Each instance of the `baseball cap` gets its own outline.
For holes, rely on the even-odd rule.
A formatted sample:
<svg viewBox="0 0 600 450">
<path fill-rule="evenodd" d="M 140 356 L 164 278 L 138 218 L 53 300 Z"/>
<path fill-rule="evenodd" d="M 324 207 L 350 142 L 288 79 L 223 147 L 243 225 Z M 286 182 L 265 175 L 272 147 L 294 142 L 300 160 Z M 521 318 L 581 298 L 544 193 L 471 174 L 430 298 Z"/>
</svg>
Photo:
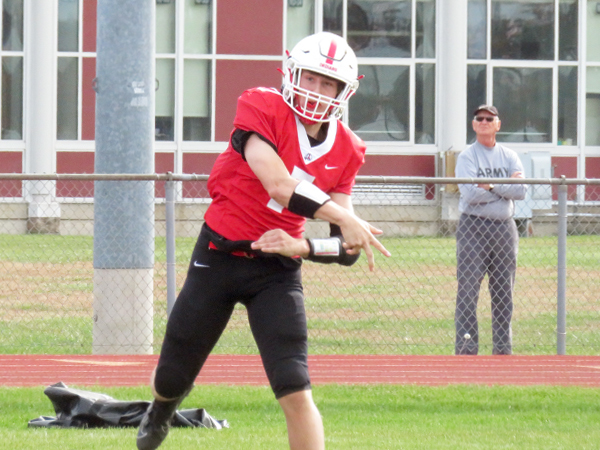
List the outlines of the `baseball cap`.
<svg viewBox="0 0 600 450">
<path fill-rule="evenodd" d="M 474 111 L 473 115 L 477 115 L 478 112 L 482 111 L 486 111 L 495 116 L 499 116 L 498 111 L 496 107 L 491 105 L 481 105 Z"/>
</svg>

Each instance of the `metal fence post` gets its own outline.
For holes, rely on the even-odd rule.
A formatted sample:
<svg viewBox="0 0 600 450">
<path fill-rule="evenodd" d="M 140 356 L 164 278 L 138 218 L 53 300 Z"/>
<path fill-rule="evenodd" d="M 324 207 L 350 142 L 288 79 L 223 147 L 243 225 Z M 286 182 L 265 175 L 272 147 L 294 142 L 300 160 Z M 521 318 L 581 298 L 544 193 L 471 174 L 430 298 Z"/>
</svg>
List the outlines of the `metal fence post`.
<svg viewBox="0 0 600 450">
<path fill-rule="evenodd" d="M 154 183 L 150 181 L 123 181 L 96 181 L 94 191 L 94 310 L 93 351 L 97 354 L 153 354 L 154 249 L 155 229 Z M 95 173 L 100 174 L 150 174 L 154 173 L 155 93 L 155 2 L 151 0 L 138 1 L 126 0 L 97 0 L 97 45 L 95 141 Z"/>
<path fill-rule="evenodd" d="M 566 355 L 566 266 L 567 262 L 566 257 L 567 235 L 567 185 L 563 184 L 558 186 L 558 246 L 557 269 L 557 355 Z"/>
<path fill-rule="evenodd" d="M 175 302 L 176 298 L 175 294 L 176 290 L 175 257 L 175 183 L 171 178 L 165 183 L 166 195 L 166 255 L 167 261 L 166 265 L 167 277 L 167 317 L 169 317 Z M 173 175 L 169 173 L 170 178 Z"/>
</svg>

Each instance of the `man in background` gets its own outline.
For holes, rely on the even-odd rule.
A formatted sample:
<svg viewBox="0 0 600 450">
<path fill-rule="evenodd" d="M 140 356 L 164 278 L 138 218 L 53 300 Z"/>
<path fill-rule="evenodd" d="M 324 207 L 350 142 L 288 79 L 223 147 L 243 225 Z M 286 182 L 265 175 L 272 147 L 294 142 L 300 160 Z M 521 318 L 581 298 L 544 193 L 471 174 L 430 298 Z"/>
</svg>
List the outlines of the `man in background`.
<svg viewBox="0 0 600 450">
<path fill-rule="evenodd" d="M 522 184 L 459 184 L 460 194 L 459 209 L 461 214 L 456 235 L 457 243 L 457 270 L 458 288 L 455 315 L 456 336 L 455 345 L 455 355 L 477 355 L 479 346 L 477 305 L 481 283 L 485 275 L 488 275 L 492 312 L 493 355 L 512 355 L 512 334 L 511 323 L 513 308 L 513 292 L 517 261 L 518 245 L 518 232 L 513 217 L 515 208 L 514 201 L 525 198 L 527 187 Z M 497 107 L 482 104 L 475 110 L 472 124 L 477 140 L 458 156 L 455 174 L 460 178 L 524 178 L 523 167 L 516 152 L 496 142 L 496 135 L 501 126 Z"/>
</svg>

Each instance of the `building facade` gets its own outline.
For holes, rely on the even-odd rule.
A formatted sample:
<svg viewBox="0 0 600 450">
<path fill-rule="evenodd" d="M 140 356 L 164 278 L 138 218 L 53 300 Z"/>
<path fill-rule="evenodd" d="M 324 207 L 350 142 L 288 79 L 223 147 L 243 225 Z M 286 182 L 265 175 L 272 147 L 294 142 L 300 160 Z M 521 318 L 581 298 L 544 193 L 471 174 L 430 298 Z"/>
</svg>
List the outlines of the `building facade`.
<svg viewBox="0 0 600 450">
<path fill-rule="evenodd" d="M 280 86 L 280 69 L 286 51 L 306 35 L 323 29 L 346 37 L 359 58 L 359 73 L 365 75 L 357 94 L 352 98 L 345 120 L 368 144 L 366 163 L 360 175 L 447 176 L 446 154 L 463 149 L 474 137 L 470 124 L 474 107 L 485 102 L 498 106 L 503 124 L 499 139 L 520 153 L 542 151 L 550 154 L 552 173 L 545 175 L 575 178 L 600 178 L 600 1 L 593 0 L 147 0 L 156 2 L 155 172 L 208 174 L 216 157 L 227 146 L 238 95 L 245 89 L 256 86 Z M 97 0 L 0 0 L 2 14 L 0 60 L 2 75 L 0 83 L 0 173 L 94 173 L 96 30 Z"/>
</svg>

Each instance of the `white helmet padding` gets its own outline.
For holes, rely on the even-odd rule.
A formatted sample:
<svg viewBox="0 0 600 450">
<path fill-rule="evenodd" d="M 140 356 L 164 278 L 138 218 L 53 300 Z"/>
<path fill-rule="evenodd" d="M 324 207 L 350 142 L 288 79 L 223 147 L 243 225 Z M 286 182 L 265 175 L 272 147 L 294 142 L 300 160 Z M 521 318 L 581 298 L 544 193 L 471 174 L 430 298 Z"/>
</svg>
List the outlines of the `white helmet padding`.
<svg viewBox="0 0 600 450">
<path fill-rule="evenodd" d="M 358 76 L 358 63 L 354 52 L 343 38 L 328 32 L 321 32 L 302 39 L 293 49 L 284 64 L 283 77 L 283 97 L 287 104 L 300 116 L 311 122 L 327 122 L 331 120 L 341 118 L 348 104 L 348 100 L 356 91 L 359 85 Z M 341 84 L 336 98 L 320 95 L 302 88 L 299 85 L 303 69 L 338 80 Z M 296 96 L 300 96 L 317 106 L 308 111 L 303 105 L 307 102 L 296 102 Z M 323 104 L 327 105 L 325 112 L 317 113 L 318 108 Z"/>
</svg>

